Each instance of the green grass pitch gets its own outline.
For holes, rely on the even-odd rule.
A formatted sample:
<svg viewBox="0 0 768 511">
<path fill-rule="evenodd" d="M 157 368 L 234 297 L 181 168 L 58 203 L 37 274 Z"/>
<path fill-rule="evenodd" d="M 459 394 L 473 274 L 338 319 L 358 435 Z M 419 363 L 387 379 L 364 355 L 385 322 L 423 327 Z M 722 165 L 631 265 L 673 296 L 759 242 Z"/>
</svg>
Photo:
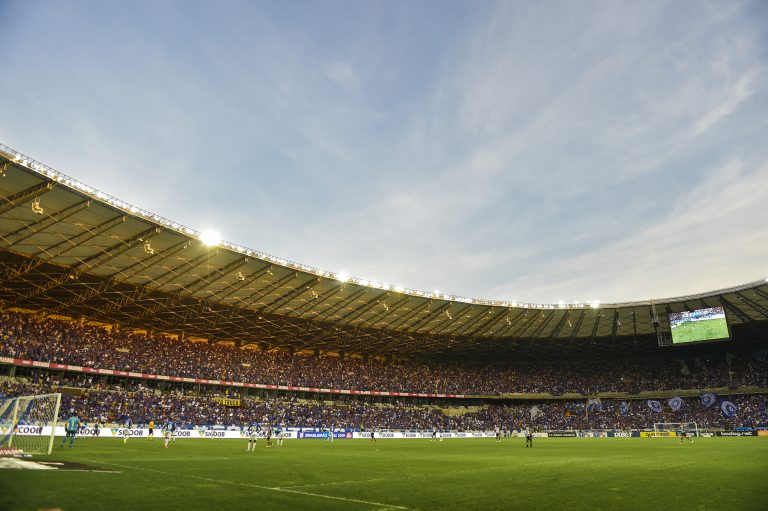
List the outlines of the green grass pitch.
<svg viewBox="0 0 768 511">
<path fill-rule="evenodd" d="M 673 343 L 684 343 L 705 340 L 723 339 L 729 337 L 728 332 L 727 323 L 725 319 L 709 319 L 698 321 L 689 321 L 672 328 Z"/>
<path fill-rule="evenodd" d="M 332 445 L 323 440 L 288 440 L 283 447 L 266 448 L 262 439 L 256 453 L 245 452 L 246 441 L 194 439 L 180 440 L 169 449 L 163 449 L 161 440 L 132 439 L 125 445 L 118 439 L 79 439 L 73 449 L 55 447 L 54 455 L 36 460 L 76 462 L 118 471 L 113 473 L 66 471 L 0 470 L 0 509 L 5 511 L 59 508 L 65 511 L 114 510 L 197 510 L 214 511 L 247 510 L 467 510 L 554 509 L 585 510 L 616 509 L 735 510 L 766 509 L 766 474 L 768 470 L 768 438 L 698 438 L 691 444 L 667 438 L 535 439 L 534 449 L 524 449 L 524 439 L 505 439 L 500 445 L 492 439 L 447 440 L 441 443 L 427 440 L 338 440 Z"/>
</svg>

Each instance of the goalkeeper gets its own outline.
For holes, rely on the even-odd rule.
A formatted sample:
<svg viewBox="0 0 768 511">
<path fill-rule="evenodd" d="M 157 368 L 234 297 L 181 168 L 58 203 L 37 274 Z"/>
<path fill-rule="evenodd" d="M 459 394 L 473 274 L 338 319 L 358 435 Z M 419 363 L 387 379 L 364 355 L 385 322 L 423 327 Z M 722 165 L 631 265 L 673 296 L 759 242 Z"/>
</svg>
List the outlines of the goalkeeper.
<svg viewBox="0 0 768 511">
<path fill-rule="evenodd" d="M 78 417 L 76 412 L 73 411 L 66 423 L 65 428 L 66 435 L 62 440 L 61 447 L 65 447 L 64 446 L 68 438 L 70 442 L 68 447 L 72 448 L 75 440 L 76 435 L 79 430 L 80 426 L 80 421 Z"/>
</svg>

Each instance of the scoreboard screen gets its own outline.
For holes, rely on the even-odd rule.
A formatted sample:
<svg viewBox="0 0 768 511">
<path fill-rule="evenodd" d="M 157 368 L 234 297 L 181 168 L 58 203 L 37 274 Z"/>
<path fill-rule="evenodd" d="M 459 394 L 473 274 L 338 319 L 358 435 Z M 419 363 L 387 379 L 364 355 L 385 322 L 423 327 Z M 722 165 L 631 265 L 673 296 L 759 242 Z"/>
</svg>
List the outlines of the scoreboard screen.
<svg viewBox="0 0 768 511">
<path fill-rule="evenodd" d="M 669 313 L 669 319 L 673 345 L 724 339 L 730 338 L 725 312 L 722 306 L 674 313 Z"/>
</svg>

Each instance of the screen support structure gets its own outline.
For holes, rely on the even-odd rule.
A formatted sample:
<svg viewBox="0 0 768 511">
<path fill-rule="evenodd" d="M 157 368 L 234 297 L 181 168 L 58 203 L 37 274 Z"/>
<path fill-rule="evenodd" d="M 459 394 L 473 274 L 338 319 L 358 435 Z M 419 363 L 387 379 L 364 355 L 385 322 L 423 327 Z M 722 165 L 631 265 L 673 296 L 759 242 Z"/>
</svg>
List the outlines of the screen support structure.
<svg viewBox="0 0 768 511">
<path fill-rule="evenodd" d="M 653 326 L 657 337 L 657 341 L 659 346 L 663 347 L 672 345 L 672 341 L 671 336 L 662 331 L 661 325 L 657 311 L 655 301 L 651 299 L 651 306 Z"/>
</svg>

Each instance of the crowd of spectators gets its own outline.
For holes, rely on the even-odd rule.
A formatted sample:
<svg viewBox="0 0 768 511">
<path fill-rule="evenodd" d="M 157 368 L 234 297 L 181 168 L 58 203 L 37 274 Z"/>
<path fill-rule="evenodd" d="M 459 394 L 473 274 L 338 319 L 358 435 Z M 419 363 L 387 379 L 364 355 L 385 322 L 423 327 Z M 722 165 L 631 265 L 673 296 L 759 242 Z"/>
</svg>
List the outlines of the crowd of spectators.
<svg viewBox="0 0 768 511">
<path fill-rule="evenodd" d="M 124 423 L 129 417 L 134 424 L 161 423 L 169 419 L 185 425 L 210 425 L 239 426 L 256 422 L 307 428 L 329 427 L 369 429 L 373 428 L 430 430 L 434 428 L 463 431 L 492 430 L 497 426 L 506 430 L 532 427 L 545 430 L 586 429 L 646 429 L 658 422 L 696 422 L 700 428 L 724 428 L 768 426 L 768 394 L 726 396 L 736 407 L 736 414 L 728 419 L 717 405 L 706 407 L 696 398 L 683 398 L 679 410 L 664 409 L 660 412 L 653 411 L 645 400 L 602 400 L 598 409 L 587 410 L 586 401 L 556 400 L 490 404 L 468 408 L 455 408 L 448 410 L 434 406 L 414 406 L 404 402 L 386 404 L 370 403 L 351 397 L 344 401 L 323 401 L 303 400 L 287 394 L 269 398 L 245 396 L 237 398 L 237 406 L 228 406 L 213 393 L 222 389 L 203 387 L 196 393 L 180 387 L 167 391 L 145 387 L 140 380 L 120 379 L 119 383 L 95 384 L 91 376 L 62 377 L 62 373 L 38 370 L 29 379 L 7 378 L 0 380 L 0 397 L 63 392 L 61 408 L 64 414 L 76 412 L 85 422 Z"/>
<path fill-rule="evenodd" d="M 142 373 L 253 383 L 339 389 L 474 395 L 497 395 L 513 393 L 548 393 L 556 395 L 572 392 L 588 395 L 600 392 L 625 392 L 656 391 L 665 389 L 736 388 L 742 385 L 768 387 L 768 363 L 747 357 L 720 356 L 718 360 L 658 360 L 604 363 L 499 365 L 470 366 L 432 362 L 404 361 L 309 355 L 241 348 L 233 345 L 183 341 L 170 337 L 125 331 L 55 319 L 42 319 L 34 314 L 0 310 L 0 356 Z"/>
</svg>

